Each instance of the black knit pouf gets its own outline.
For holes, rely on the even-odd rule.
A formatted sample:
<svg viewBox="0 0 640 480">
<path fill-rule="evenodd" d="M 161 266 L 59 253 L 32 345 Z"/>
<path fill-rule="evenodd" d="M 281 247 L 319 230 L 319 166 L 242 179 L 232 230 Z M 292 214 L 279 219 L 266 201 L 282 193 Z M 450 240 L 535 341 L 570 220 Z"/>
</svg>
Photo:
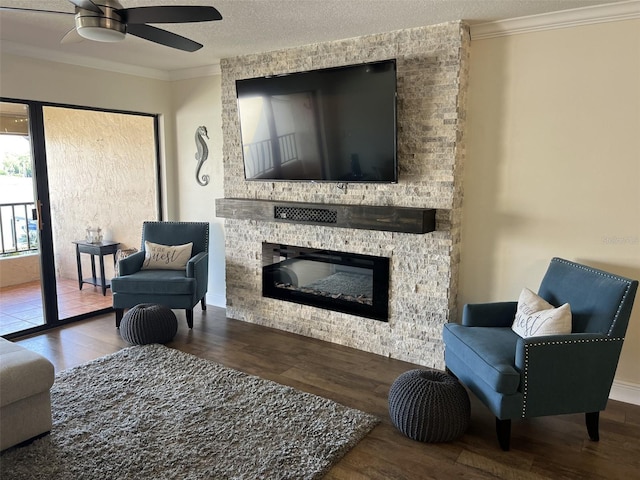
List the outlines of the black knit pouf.
<svg viewBox="0 0 640 480">
<path fill-rule="evenodd" d="M 154 343 L 166 343 L 172 340 L 177 331 L 177 319 L 172 310 L 165 306 L 154 304 L 139 304 L 130 309 L 123 317 L 119 328 L 122 338 L 129 343 L 136 345 L 142 345 Z"/>
<path fill-rule="evenodd" d="M 410 438 L 423 442 L 445 442 L 454 440 L 463 434 L 468 427 L 470 418 L 470 402 L 467 392 L 457 379 L 443 372 L 416 369 L 403 373 L 395 380 L 390 389 L 389 396 L 389 411 L 391 420 L 398 430 Z"/>
</svg>

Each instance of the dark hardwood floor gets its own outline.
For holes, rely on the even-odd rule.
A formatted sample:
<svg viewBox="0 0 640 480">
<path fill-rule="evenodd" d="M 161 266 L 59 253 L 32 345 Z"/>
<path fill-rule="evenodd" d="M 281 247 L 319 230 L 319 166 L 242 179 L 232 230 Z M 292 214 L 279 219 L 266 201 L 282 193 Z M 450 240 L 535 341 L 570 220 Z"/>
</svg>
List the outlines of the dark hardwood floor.
<svg viewBox="0 0 640 480">
<path fill-rule="evenodd" d="M 175 338 L 168 346 L 256 375 L 298 388 L 377 415 L 382 422 L 337 464 L 326 477 L 330 479 L 447 479 L 451 478 L 482 479 L 496 478 L 509 479 L 624 479 L 637 478 L 640 467 L 640 407 L 611 400 L 601 416 L 599 443 L 588 440 L 583 414 L 549 417 L 513 422 L 511 452 L 501 452 L 495 436 L 494 419 L 488 410 L 471 395 L 472 411 L 470 429 L 458 440 L 450 443 L 430 444 L 410 440 L 395 429 L 388 416 L 387 397 L 390 385 L 398 375 L 418 366 L 329 343 L 226 318 L 222 309 L 211 307 L 204 313 L 196 306 L 193 331 L 187 328 L 184 312 L 177 312 L 180 327 Z M 59 371 L 126 347 L 115 326 L 114 313 L 68 325 L 52 331 L 15 341 L 50 358 Z"/>
</svg>

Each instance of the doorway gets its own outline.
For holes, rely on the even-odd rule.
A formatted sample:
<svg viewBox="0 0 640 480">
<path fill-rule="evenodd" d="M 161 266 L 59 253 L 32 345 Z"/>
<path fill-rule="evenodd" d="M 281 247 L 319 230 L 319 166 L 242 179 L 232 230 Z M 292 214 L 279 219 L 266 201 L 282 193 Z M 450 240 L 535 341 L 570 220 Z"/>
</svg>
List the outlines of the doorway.
<svg viewBox="0 0 640 480">
<path fill-rule="evenodd" d="M 14 230 L 26 229 L 28 242 L 15 242 L 14 251 L 3 251 L 0 260 L 0 335 L 11 337 L 33 332 L 111 310 L 111 294 L 108 284 L 115 273 L 114 262 L 117 249 L 139 248 L 141 223 L 145 220 L 161 220 L 158 169 L 157 117 L 149 114 L 95 110 L 79 107 L 4 100 L 0 101 L 0 117 L 5 118 L 11 113 L 23 128 L 12 132 L 4 128 L 0 136 L 0 152 L 5 152 L 10 141 L 28 145 L 28 159 L 20 153 L 21 165 L 31 166 L 12 176 L 7 175 L 7 168 L 0 172 L 0 181 L 17 181 L 21 186 L 15 189 L 11 198 L 1 198 L 3 218 L 0 223 L 7 223 L 9 218 L 15 223 Z M 18 213 L 9 215 L 7 204 Z M 78 243 L 89 245 L 77 251 Z M 16 190 L 23 196 L 14 195 Z"/>
</svg>

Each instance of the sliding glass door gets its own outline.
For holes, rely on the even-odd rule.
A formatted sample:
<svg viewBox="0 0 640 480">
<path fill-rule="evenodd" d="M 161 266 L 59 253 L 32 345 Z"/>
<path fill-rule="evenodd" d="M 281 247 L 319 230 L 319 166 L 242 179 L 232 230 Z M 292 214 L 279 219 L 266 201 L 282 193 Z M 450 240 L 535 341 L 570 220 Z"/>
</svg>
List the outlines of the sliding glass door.
<svg viewBox="0 0 640 480">
<path fill-rule="evenodd" d="M 29 146 L 31 156 L 24 162 L 31 165 L 31 176 L 20 180 L 25 185 L 30 182 L 30 188 L 20 187 L 20 192 L 32 191 L 31 197 L 7 199 L 18 204 L 26 203 L 26 210 L 30 215 L 24 227 L 31 239 L 29 251 L 0 256 L 0 335 L 12 336 L 19 331 L 33 331 L 106 311 L 111 308 L 110 280 L 113 276 L 115 255 L 119 248 L 139 248 L 141 221 L 160 219 L 160 197 L 158 177 L 157 118 L 151 115 L 99 111 L 81 108 L 25 102 L 2 101 L 2 112 L 22 108 L 28 128 L 17 135 Z M 28 279 L 12 273 L 9 264 L 18 260 L 24 265 L 30 259 L 36 266 Z M 22 228 L 21 215 L 15 214 L 17 224 L 14 230 Z M 29 267 L 17 265 L 17 270 L 25 274 Z M 13 300 L 22 299 L 19 306 Z"/>
<path fill-rule="evenodd" d="M 0 102 L 0 312 L 0 335 L 3 335 L 40 326 L 45 323 L 41 290 L 40 249 L 40 239 L 37 216 L 36 190 L 32 143 L 29 129 L 30 123 L 29 106 L 24 103 Z"/>
</svg>

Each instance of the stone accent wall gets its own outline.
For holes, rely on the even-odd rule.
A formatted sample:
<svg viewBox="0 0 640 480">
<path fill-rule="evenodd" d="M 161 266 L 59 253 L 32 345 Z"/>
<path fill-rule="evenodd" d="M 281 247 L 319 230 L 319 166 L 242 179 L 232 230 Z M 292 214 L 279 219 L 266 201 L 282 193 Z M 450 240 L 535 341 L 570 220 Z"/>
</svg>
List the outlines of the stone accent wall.
<svg viewBox="0 0 640 480">
<path fill-rule="evenodd" d="M 225 197 L 342 204 L 390 205 L 437 208 L 437 232 L 421 235 L 230 219 L 225 219 L 226 255 L 227 316 L 272 327 L 436 368 L 443 368 L 442 325 L 455 316 L 459 257 L 462 189 L 462 169 L 465 153 L 464 125 L 470 39 L 467 26 L 460 22 L 417 28 L 228 59 L 222 61 L 222 106 Z M 398 89 L 398 148 L 399 180 L 397 184 L 349 184 L 347 189 L 339 189 L 335 183 L 322 184 L 289 182 L 244 182 L 242 153 L 235 87 L 236 79 L 361 63 L 396 58 Z M 261 297 L 261 242 L 278 243 L 390 257 L 391 280 L 389 323 Z"/>
</svg>

